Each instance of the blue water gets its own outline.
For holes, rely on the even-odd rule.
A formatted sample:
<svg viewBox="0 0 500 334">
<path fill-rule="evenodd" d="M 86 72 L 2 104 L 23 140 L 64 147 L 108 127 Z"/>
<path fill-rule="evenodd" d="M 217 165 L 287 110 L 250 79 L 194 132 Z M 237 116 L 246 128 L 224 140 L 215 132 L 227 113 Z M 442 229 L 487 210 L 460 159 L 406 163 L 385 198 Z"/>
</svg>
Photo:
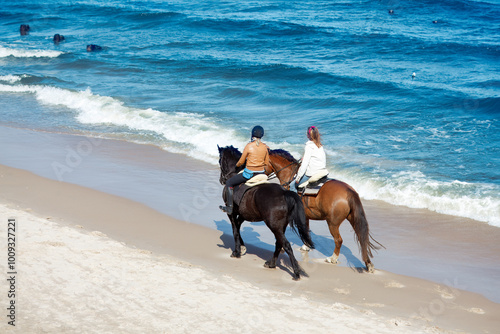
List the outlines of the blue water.
<svg viewBox="0 0 500 334">
<path fill-rule="evenodd" d="M 154 144 L 166 149 L 217 165 L 217 145 L 234 145 L 243 149 L 253 125 L 261 124 L 266 130 L 265 141 L 273 148 L 286 148 L 298 158 L 302 155 L 308 125 L 318 126 L 327 152 L 330 175 L 351 184 L 364 199 L 378 199 L 392 204 L 427 209 L 446 214 L 471 218 L 500 227 L 500 1 L 230 1 L 32 1 L 3 1 L 0 10 L 0 123 L 9 125 L 60 132 L 73 132 Z M 86 53 L 86 44 L 99 44 L 105 50 L 95 53 Z M 30 24 L 30 35 L 20 37 L 19 24 Z M 51 39 L 55 33 L 63 34 L 67 40 L 55 46 Z"/>
</svg>

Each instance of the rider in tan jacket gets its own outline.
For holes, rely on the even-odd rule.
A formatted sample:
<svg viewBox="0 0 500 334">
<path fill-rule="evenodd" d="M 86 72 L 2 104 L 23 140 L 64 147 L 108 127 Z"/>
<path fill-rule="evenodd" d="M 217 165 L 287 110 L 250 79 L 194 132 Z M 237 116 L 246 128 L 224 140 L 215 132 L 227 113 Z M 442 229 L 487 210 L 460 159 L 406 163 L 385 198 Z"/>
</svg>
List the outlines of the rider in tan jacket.
<svg viewBox="0 0 500 334">
<path fill-rule="evenodd" d="M 269 163 L 268 146 L 260 141 L 258 137 L 257 139 L 247 144 L 244 149 L 243 153 L 236 165 L 236 167 L 241 167 L 246 161 L 246 168 L 252 171 L 258 172 L 262 172 Z"/>
<path fill-rule="evenodd" d="M 226 206 L 220 206 L 221 210 L 229 214 L 232 214 L 233 202 L 233 190 L 235 186 L 244 182 L 256 175 L 265 173 L 265 168 L 269 163 L 269 159 L 268 146 L 264 143 L 260 141 L 264 134 L 264 129 L 260 126 L 255 126 L 252 131 L 252 141 L 246 145 L 241 157 L 235 167 L 239 167 L 246 163 L 246 166 L 243 172 L 232 177 L 226 182 L 227 189 Z"/>
</svg>

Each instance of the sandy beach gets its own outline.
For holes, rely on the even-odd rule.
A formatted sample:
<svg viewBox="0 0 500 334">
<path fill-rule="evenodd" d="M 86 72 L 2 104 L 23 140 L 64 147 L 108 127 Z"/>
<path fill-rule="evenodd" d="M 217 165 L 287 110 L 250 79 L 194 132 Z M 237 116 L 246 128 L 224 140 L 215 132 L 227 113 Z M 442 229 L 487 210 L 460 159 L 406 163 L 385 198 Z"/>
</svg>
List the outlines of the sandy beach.
<svg viewBox="0 0 500 334">
<path fill-rule="evenodd" d="M 453 217 L 440 216 L 438 223 L 422 226 L 422 222 L 434 221 L 438 215 L 392 207 L 376 202 L 364 202 L 374 236 L 388 248 L 375 255 L 376 272 L 372 275 L 359 270 L 359 255 L 348 225 L 344 224 L 345 249 L 343 253 L 344 265 L 334 266 L 324 263 L 320 257 L 327 251 L 321 249 L 309 254 L 295 251 L 300 264 L 309 275 L 297 283 L 291 280 L 288 258 L 282 254 L 277 270 L 264 269 L 263 264 L 271 255 L 264 227 L 256 225 L 246 232 L 249 240 L 246 255 L 239 259 L 229 258 L 233 243 L 228 222 L 214 204 L 220 201 L 220 192 L 211 181 L 206 181 L 200 197 L 193 196 L 192 180 L 209 172 L 212 177 L 217 175 L 216 168 L 171 154 L 150 146 L 72 136 L 41 133 L 2 127 L 3 133 L 0 149 L 0 234 L 1 266 L 3 275 L 7 276 L 7 232 L 9 219 L 16 220 L 16 327 L 11 326 L 4 315 L 0 330 L 24 333 L 174 333 L 183 332 L 217 333 L 233 331 L 239 333 L 303 332 L 320 333 L 414 333 L 496 333 L 500 324 L 500 305 L 494 301 L 498 285 L 491 284 L 498 272 L 498 247 L 492 243 L 500 236 L 494 227 L 465 220 L 456 228 L 450 229 Z M 442 266 L 434 272 L 445 271 L 452 266 L 472 276 L 452 274 L 445 283 L 433 278 L 432 266 Z M 155 186 L 163 187 L 165 182 L 178 191 L 177 198 L 158 196 Z M 401 264 L 427 278 L 423 279 L 411 274 L 402 275 L 392 270 Z M 437 249 L 416 251 L 426 239 L 435 241 Z M 325 223 L 312 226 L 313 238 L 321 238 Z M 144 183 L 133 171 L 147 171 L 151 183 Z M 4 297 L 10 289 L 6 276 L 0 287 Z M 82 160 L 68 158 L 72 147 Z M 9 298 L 2 297 L 2 308 L 7 312 Z M 203 217 L 211 221 L 214 226 L 199 224 Z M 485 280 L 478 279 L 473 271 L 485 273 Z M 481 295 L 471 283 L 484 288 Z M 54 169 L 58 162 L 69 169 Z M 399 228 L 387 229 L 400 221 Z"/>
</svg>

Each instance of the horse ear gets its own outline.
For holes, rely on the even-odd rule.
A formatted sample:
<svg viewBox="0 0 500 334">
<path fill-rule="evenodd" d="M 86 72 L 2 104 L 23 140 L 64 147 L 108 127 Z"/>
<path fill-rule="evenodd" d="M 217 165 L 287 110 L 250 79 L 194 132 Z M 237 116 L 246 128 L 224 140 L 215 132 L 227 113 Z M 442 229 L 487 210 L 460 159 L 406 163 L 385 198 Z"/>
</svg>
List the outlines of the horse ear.
<svg viewBox="0 0 500 334">
<path fill-rule="evenodd" d="M 217 145 L 219 153 L 221 152 L 221 149 L 217 143 Z"/>
</svg>

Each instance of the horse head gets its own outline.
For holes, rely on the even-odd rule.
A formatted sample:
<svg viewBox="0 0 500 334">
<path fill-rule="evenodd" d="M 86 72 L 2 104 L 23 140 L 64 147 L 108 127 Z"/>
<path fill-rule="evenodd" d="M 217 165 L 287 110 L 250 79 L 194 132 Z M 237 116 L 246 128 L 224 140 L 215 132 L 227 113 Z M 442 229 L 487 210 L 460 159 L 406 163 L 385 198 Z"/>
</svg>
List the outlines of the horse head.
<svg viewBox="0 0 500 334">
<path fill-rule="evenodd" d="M 236 169 L 236 164 L 241 156 L 241 152 L 236 148 L 232 146 L 222 147 L 222 148 L 218 146 L 219 154 L 219 164 L 221 171 L 220 177 L 219 181 L 223 186 L 229 178 L 241 170 L 241 168 Z"/>
<path fill-rule="evenodd" d="M 295 159 L 288 151 L 281 149 L 277 149 L 273 150 L 269 150 L 269 154 L 270 164 L 272 168 L 271 172 L 274 172 L 278 178 L 282 182 L 282 186 L 288 189 L 289 185 L 292 181 L 300 166 L 300 162 Z"/>
</svg>

